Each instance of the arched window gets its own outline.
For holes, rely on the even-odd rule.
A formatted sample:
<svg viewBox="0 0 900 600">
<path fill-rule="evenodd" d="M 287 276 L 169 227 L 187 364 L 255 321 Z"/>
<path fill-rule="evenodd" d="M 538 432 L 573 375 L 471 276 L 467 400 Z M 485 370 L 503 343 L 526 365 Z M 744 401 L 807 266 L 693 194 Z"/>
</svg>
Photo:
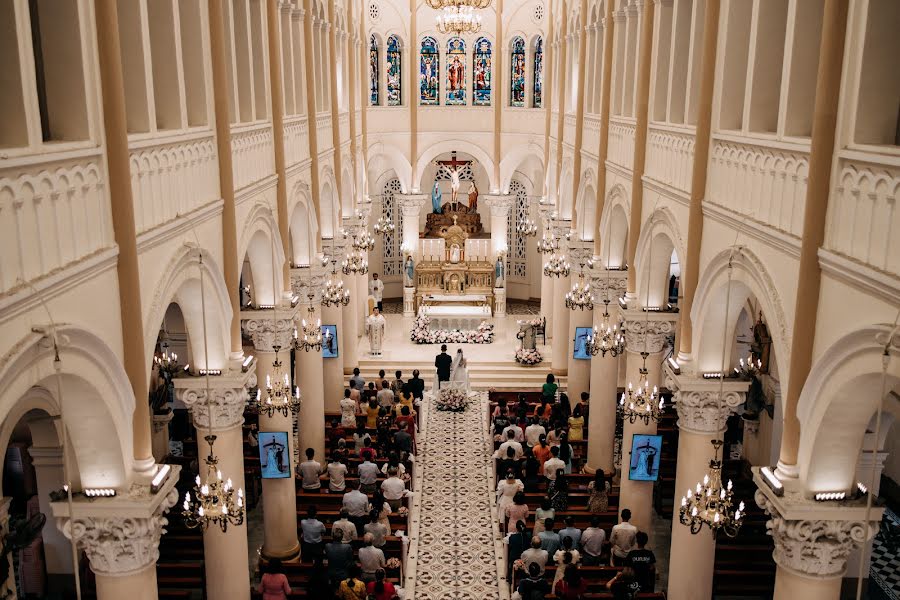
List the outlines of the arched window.
<svg viewBox="0 0 900 600">
<path fill-rule="evenodd" d="M 386 55 L 387 61 L 387 106 L 400 106 L 402 98 L 401 91 L 401 77 L 402 73 L 401 54 L 401 46 L 400 41 L 394 34 L 388 38 Z"/>
<path fill-rule="evenodd" d="M 476 41 L 473 59 L 473 105 L 478 106 L 491 106 L 491 100 L 492 59 L 491 42 L 487 39 L 482 37 Z"/>
<path fill-rule="evenodd" d="M 394 178 L 385 183 L 382 194 L 382 216 L 389 222 L 394 223 L 395 230 L 383 236 L 383 275 L 388 276 L 400 275 L 402 270 L 402 252 L 400 247 L 402 240 L 402 212 L 397 204 L 395 196 L 401 192 L 400 180 Z"/>
<path fill-rule="evenodd" d="M 447 60 L 447 105 L 466 105 L 465 42 L 460 38 L 453 38 L 448 41 Z"/>
<path fill-rule="evenodd" d="M 370 87 L 370 103 L 373 107 L 379 105 L 379 55 L 378 43 L 374 34 L 370 39 L 369 57 L 370 59 L 369 69 Z"/>
<path fill-rule="evenodd" d="M 515 37 L 512 42 L 511 68 L 510 85 L 510 105 L 514 107 L 525 107 L 526 85 L 526 73 L 525 42 L 522 37 Z"/>
<path fill-rule="evenodd" d="M 534 59 L 533 92 L 533 107 L 538 108 L 542 108 L 543 73 L 543 43 L 542 38 L 538 37 L 535 44 Z"/>
<path fill-rule="evenodd" d="M 510 185 L 510 192 L 516 199 L 513 218 L 508 219 L 508 227 L 507 236 L 509 247 L 507 255 L 507 273 L 509 277 L 523 280 L 527 279 L 527 237 L 518 234 L 518 227 L 525 224 L 529 216 L 528 194 L 524 185 L 520 181 L 513 179 Z"/>
<path fill-rule="evenodd" d="M 420 105 L 439 105 L 439 91 L 440 61 L 437 43 L 435 39 L 431 37 L 427 37 L 422 40 L 420 54 Z"/>
</svg>

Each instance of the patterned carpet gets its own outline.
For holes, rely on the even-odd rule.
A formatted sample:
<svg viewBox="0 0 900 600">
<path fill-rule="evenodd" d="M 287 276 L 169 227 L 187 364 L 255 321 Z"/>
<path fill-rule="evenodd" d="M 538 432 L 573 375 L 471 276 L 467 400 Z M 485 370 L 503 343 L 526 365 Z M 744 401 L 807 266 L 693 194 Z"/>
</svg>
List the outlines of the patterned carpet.
<svg viewBox="0 0 900 600">
<path fill-rule="evenodd" d="M 500 599 L 490 504 L 492 490 L 486 477 L 492 446 L 483 434 L 477 433 L 473 444 L 473 432 L 485 431 L 487 393 L 481 392 L 463 413 L 440 412 L 428 405 L 426 437 L 420 451 L 420 463 L 423 472 L 421 490 L 420 514 L 416 548 L 417 560 L 413 599 L 418 600 L 494 600 Z"/>
</svg>

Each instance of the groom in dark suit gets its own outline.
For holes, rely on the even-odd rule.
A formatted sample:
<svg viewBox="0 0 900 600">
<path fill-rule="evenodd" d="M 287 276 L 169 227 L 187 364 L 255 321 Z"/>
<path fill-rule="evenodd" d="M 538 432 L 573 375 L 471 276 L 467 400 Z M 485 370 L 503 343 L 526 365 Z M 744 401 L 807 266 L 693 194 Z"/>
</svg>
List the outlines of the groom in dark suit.
<svg viewBox="0 0 900 600">
<path fill-rule="evenodd" d="M 438 389 L 440 389 L 440 383 L 442 382 L 449 381 L 451 373 L 452 358 L 446 353 L 447 347 L 446 345 L 441 345 L 441 353 L 436 356 L 435 363 L 435 367 L 437 368 L 438 384 Z"/>
</svg>

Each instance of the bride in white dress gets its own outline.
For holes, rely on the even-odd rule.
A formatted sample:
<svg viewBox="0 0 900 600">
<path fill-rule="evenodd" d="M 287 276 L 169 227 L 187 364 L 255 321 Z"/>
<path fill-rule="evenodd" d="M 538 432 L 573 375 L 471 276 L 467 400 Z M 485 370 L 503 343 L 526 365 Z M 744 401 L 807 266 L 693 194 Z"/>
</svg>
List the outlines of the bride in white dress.
<svg viewBox="0 0 900 600">
<path fill-rule="evenodd" d="M 467 362 L 464 356 L 462 349 L 458 349 L 451 366 L 450 383 L 452 387 L 470 392 L 467 366 Z"/>
</svg>

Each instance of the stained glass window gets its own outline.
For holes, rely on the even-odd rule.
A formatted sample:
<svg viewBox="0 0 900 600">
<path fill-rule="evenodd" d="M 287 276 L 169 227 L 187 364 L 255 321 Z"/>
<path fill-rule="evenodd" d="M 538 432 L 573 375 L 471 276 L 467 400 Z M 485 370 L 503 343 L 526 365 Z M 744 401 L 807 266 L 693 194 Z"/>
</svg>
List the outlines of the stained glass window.
<svg viewBox="0 0 900 600">
<path fill-rule="evenodd" d="M 510 105 L 514 107 L 525 107 L 526 85 L 526 73 L 525 42 L 522 37 L 515 37 L 512 43 L 510 90 Z"/>
<path fill-rule="evenodd" d="M 490 40 L 484 38 L 480 38 L 476 41 L 473 59 L 473 105 L 478 106 L 490 106 L 491 102 L 492 56 Z"/>
<path fill-rule="evenodd" d="M 400 106 L 402 97 L 401 92 L 401 77 L 402 73 L 401 48 L 400 40 L 394 34 L 388 38 L 386 47 L 387 69 L 387 77 L 386 81 L 387 91 L 387 106 Z"/>
<path fill-rule="evenodd" d="M 390 222 L 394 223 L 395 227 L 394 231 L 384 235 L 383 240 L 383 276 L 400 275 L 402 270 L 402 253 L 400 248 L 402 241 L 402 212 L 397 204 L 395 196 L 401 192 L 401 188 L 399 180 L 395 178 L 388 181 L 383 188 L 382 203 L 382 216 Z"/>
<path fill-rule="evenodd" d="M 373 106 L 379 106 L 379 54 L 378 43 L 376 38 L 373 34 L 370 39 L 369 57 L 370 59 L 369 69 L 370 89 L 370 104 Z"/>
<path fill-rule="evenodd" d="M 534 72 L 533 95 L 533 107 L 538 108 L 542 107 L 543 73 L 543 42 L 541 38 L 537 38 L 535 46 L 534 59 Z"/>
<path fill-rule="evenodd" d="M 465 42 L 460 38 L 453 38 L 448 41 L 447 60 L 447 94 L 446 105 L 466 105 L 466 69 Z"/>
<path fill-rule="evenodd" d="M 437 43 L 435 39 L 431 37 L 426 37 L 422 40 L 420 54 L 420 105 L 439 105 L 439 91 L 440 61 Z"/>
</svg>

